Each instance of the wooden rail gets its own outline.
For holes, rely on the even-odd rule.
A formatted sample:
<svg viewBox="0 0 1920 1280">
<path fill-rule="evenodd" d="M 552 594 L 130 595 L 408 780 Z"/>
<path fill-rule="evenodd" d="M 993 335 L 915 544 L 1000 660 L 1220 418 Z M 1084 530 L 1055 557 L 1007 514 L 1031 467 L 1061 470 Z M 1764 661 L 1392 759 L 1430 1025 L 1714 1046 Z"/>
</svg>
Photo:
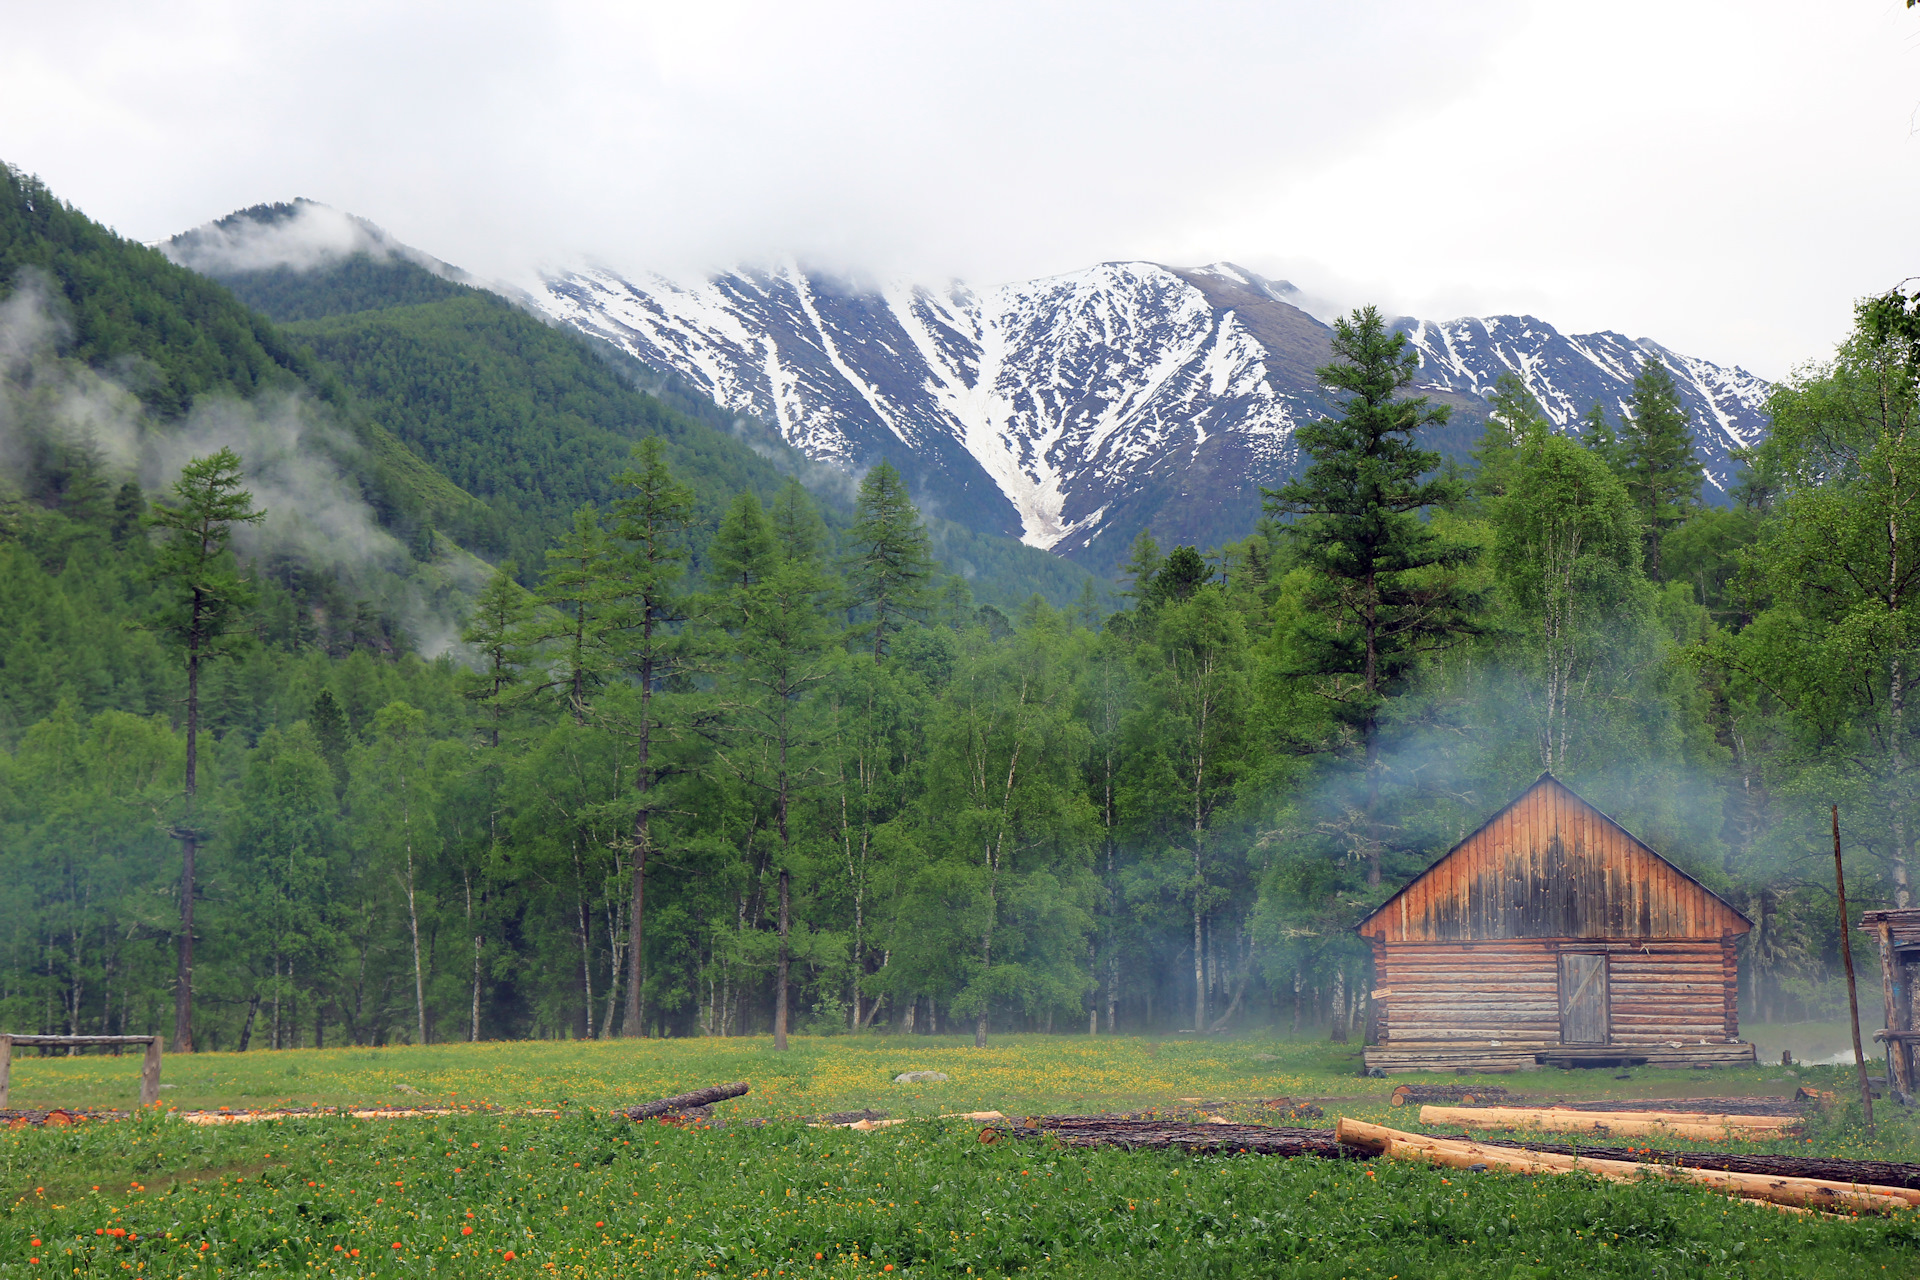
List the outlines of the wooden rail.
<svg viewBox="0 0 1920 1280">
<path fill-rule="evenodd" d="M 72 1036 L 0 1033 L 0 1110 L 9 1107 L 11 1061 L 13 1047 L 24 1045 L 70 1047 L 143 1045 L 145 1049 L 141 1071 L 140 1106 L 156 1105 L 159 1100 L 163 1039 L 158 1035 L 132 1036 L 77 1035 Z"/>
</svg>

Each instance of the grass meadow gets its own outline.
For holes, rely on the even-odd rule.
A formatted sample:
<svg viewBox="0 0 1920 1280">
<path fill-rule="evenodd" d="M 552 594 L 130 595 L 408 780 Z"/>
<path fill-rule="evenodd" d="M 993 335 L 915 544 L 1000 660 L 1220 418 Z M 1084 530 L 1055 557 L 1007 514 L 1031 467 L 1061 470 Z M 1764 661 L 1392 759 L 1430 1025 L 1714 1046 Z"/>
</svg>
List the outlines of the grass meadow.
<svg viewBox="0 0 1920 1280">
<path fill-rule="evenodd" d="M 163 1108 L 128 1122 L 0 1131 L 0 1276 L 805 1276 L 986 1275 L 1446 1277 L 1920 1275 L 1920 1215 L 1854 1220 L 1796 1216 L 1677 1186 L 1450 1172 L 1397 1163 L 1068 1150 L 1039 1140 L 981 1145 L 976 1124 L 936 1117 L 976 1108 L 1023 1114 L 1178 1108 L 1181 1100 L 1313 1099 L 1328 1112 L 1419 1128 L 1412 1113 L 1386 1103 L 1394 1083 L 1357 1076 L 1357 1047 L 1244 1039 L 1005 1037 L 978 1051 L 967 1040 L 871 1036 L 801 1039 L 783 1056 L 758 1039 L 591 1043 L 553 1042 L 209 1054 L 167 1059 Z M 1535 1072 L 1489 1080 L 1536 1098 L 1784 1093 L 1799 1083 L 1844 1086 L 1840 1067 L 1699 1072 Z M 137 1086 L 137 1057 L 16 1058 L 14 1106 L 128 1106 Z M 1807 1136 L 1742 1148 L 1913 1160 L 1920 1149 L 1905 1115 L 1884 1115 L 1877 1139 L 1866 1138 L 1855 1103 L 1816 1118 Z M 739 1078 L 754 1090 L 715 1115 L 771 1121 L 706 1130 L 632 1123 L 608 1111 L 673 1092 Z M 169 1109 L 452 1104 L 453 1116 L 369 1121 L 333 1114 L 213 1128 L 184 1124 Z M 925 1121 L 866 1133 L 808 1127 L 796 1117 L 866 1107 Z M 947 1071 L 947 1084 L 893 1085 L 905 1070 Z"/>
</svg>

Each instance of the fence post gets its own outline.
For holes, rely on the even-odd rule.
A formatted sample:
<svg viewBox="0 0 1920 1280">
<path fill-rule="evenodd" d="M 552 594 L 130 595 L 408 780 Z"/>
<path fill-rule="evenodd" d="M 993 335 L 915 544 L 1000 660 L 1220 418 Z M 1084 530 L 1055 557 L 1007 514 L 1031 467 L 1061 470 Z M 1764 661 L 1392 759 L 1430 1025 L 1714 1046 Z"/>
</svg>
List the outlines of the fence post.
<svg viewBox="0 0 1920 1280">
<path fill-rule="evenodd" d="M 161 1070 L 162 1036 L 156 1035 L 148 1040 L 142 1065 L 140 1103 L 142 1107 L 155 1106 L 159 1101 Z"/>
<path fill-rule="evenodd" d="M 11 1059 L 12 1055 L 12 1036 L 7 1034 L 0 1034 L 0 1109 L 8 1108 L 9 1104 Z"/>
</svg>

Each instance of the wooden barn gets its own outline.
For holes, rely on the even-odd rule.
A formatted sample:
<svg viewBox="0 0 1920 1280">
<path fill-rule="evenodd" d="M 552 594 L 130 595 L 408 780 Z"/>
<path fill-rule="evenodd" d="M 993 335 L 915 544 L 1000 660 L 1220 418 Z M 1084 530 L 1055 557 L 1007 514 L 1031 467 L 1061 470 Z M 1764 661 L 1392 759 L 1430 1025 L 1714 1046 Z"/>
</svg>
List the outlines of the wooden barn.
<svg viewBox="0 0 1920 1280">
<path fill-rule="evenodd" d="M 1755 1049 L 1738 1036 L 1735 943 L 1752 925 L 1745 916 L 1548 774 L 1544 775 L 1356 927 L 1371 944 L 1374 963 L 1374 1025 L 1365 1063 L 1390 1073 L 1423 1070 L 1507 1070 L 1538 1065 L 1715 1065 L 1753 1062 Z"/>
</svg>

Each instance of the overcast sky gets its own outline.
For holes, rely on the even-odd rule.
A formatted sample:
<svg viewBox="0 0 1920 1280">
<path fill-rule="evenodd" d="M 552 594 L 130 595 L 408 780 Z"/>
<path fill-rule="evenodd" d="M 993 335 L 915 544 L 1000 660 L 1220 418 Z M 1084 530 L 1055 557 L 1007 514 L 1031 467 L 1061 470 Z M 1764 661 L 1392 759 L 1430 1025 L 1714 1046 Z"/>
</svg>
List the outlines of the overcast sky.
<svg viewBox="0 0 1920 1280">
<path fill-rule="evenodd" d="M 786 253 L 843 270 L 992 284 L 1127 257 L 1190 265 L 1226 258 L 1346 303 L 1371 300 L 1427 319 L 1526 310 L 1566 330 L 1615 329 L 1771 377 L 1832 350 L 1855 298 L 1920 271 L 1920 15 L 1892 0 L 1622 0 L 1604 7 L 1546 0 L 1201 3 L 800 0 L 344 1 L 328 5 L 0 0 L 0 155 L 124 234 L 152 241 L 248 204 L 305 196 L 366 216 L 412 244 L 483 275 L 516 278 L 585 260 L 683 273 Z"/>
</svg>

